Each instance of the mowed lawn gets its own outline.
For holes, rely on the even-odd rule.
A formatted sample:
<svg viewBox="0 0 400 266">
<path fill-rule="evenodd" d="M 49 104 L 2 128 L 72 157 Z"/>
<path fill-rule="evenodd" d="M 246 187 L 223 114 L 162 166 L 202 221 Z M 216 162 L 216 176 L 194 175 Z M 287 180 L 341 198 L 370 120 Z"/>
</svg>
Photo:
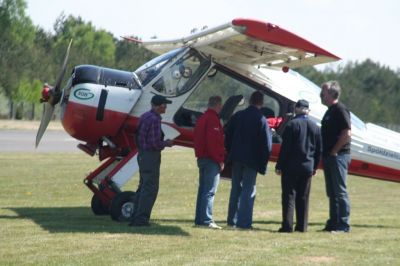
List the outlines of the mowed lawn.
<svg viewBox="0 0 400 266">
<path fill-rule="evenodd" d="M 280 180 L 273 172 L 274 164 L 270 164 L 267 175 L 257 177 L 257 195 L 254 212 L 254 231 L 230 230 L 225 224 L 229 194 L 230 182 L 222 179 L 214 203 L 214 217 L 217 223 L 225 227 L 222 231 L 193 227 L 194 212 L 197 189 L 197 169 L 192 149 L 174 148 L 163 152 L 160 190 L 152 215 L 152 226 L 148 228 L 133 228 L 124 223 L 113 222 L 109 216 L 94 216 L 90 208 L 91 193 L 81 180 L 99 165 L 98 160 L 81 153 L 0 153 L 0 265 L 225 265 L 400 265 L 400 184 L 350 176 L 349 187 L 352 208 L 351 216 L 352 232 L 348 234 L 334 234 L 318 231 L 323 228 L 328 212 L 328 205 L 321 171 L 313 179 L 310 203 L 309 233 L 280 234 L 276 232 L 281 223 Z M 123 189 L 135 191 L 138 179 L 136 175 Z"/>
</svg>

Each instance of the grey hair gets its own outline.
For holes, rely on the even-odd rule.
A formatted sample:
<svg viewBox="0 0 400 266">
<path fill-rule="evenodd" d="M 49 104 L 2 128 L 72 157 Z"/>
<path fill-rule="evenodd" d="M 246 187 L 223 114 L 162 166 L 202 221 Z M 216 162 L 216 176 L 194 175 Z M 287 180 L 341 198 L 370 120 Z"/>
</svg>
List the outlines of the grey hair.
<svg viewBox="0 0 400 266">
<path fill-rule="evenodd" d="M 332 80 L 333 81 L 329 81 L 325 82 L 321 85 L 322 89 L 326 89 L 328 92 L 335 100 L 340 98 L 341 93 L 341 89 L 340 85 L 338 81 Z"/>
<path fill-rule="evenodd" d="M 211 108 L 216 106 L 222 103 L 222 98 L 219 96 L 211 96 L 208 101 L 208 107 L 212 107 Z"/>
</svg>

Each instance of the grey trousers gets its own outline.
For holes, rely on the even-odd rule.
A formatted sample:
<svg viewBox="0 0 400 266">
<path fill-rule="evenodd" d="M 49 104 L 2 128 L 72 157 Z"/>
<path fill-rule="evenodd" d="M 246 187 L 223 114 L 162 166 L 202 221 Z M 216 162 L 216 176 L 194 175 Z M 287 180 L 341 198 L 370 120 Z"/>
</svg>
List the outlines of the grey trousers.
<svg viewBox="0 0 400 266">
<path fill-rule="evenodd" d="M 132 222 L 136 224 L 148 224 L 149 222 L 152 209 L 156 200 L 159 188 L 160 167 L 161 161 L 161 151 L 139 151 L 138 156 L 138 160 L 140 176 L 139 184 L 138 188 L 136 192 L 135 205 L 135 209 L 133 217 Z"/>
</svg>

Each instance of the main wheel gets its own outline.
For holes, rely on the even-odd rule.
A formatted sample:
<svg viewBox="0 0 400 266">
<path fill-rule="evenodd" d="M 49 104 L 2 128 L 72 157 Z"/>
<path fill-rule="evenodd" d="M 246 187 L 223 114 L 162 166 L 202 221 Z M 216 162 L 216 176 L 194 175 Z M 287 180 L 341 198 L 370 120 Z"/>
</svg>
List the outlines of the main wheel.
<svg viewBox="0 0 400 266">
<path fill-rule="evenodd" d="M 116 194 L 111 203 L 110 212 L 111 218 L 116 221 L 126 221 L 130 220 L 132 216 L 134 211 L 134 207 L 135 193 L 130 191 L 127 191 Z"/>
<path fill-rule="evenodd" d="M 107 215 L 110 213 L 107 207 L 105 206 L 104 206 L 99 197 L 94 194 L 91 201 L 91 208 L 94 214 L 97 215 Z"/>
</svg>

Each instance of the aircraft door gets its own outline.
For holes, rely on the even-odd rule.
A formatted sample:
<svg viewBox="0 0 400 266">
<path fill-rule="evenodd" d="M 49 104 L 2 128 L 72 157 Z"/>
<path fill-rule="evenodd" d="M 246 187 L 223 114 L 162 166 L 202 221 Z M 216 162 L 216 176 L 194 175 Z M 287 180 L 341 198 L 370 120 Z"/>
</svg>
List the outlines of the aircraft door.
<svg viewBox="0 0 400 266">
<path fill-rule="evenodd" d="M 232 115 L 236 112 L 247 108 L 251 94 L 256 90 L 261 90 L 264 94 L 264 105 L 262 110 L 266 117 L 267 118 L 277 117 L 281 111 L 279 98 L 266 88 L 248 81 L 233 73 L 226 71 L 218 66 L 216 66 L 210 70 L 206 76 L 202 79 L 200 83 L 176 114 L 174 118 L 175 123 L 179 126 L 189 127 L 193 127 L 197 119 L 207 108 L 207 104 L 209 96 L 217 95 L 221 96 L 224 105 L 220 113 L 220 117 L 224 125 L 226 124 Z"/>
</svg>

